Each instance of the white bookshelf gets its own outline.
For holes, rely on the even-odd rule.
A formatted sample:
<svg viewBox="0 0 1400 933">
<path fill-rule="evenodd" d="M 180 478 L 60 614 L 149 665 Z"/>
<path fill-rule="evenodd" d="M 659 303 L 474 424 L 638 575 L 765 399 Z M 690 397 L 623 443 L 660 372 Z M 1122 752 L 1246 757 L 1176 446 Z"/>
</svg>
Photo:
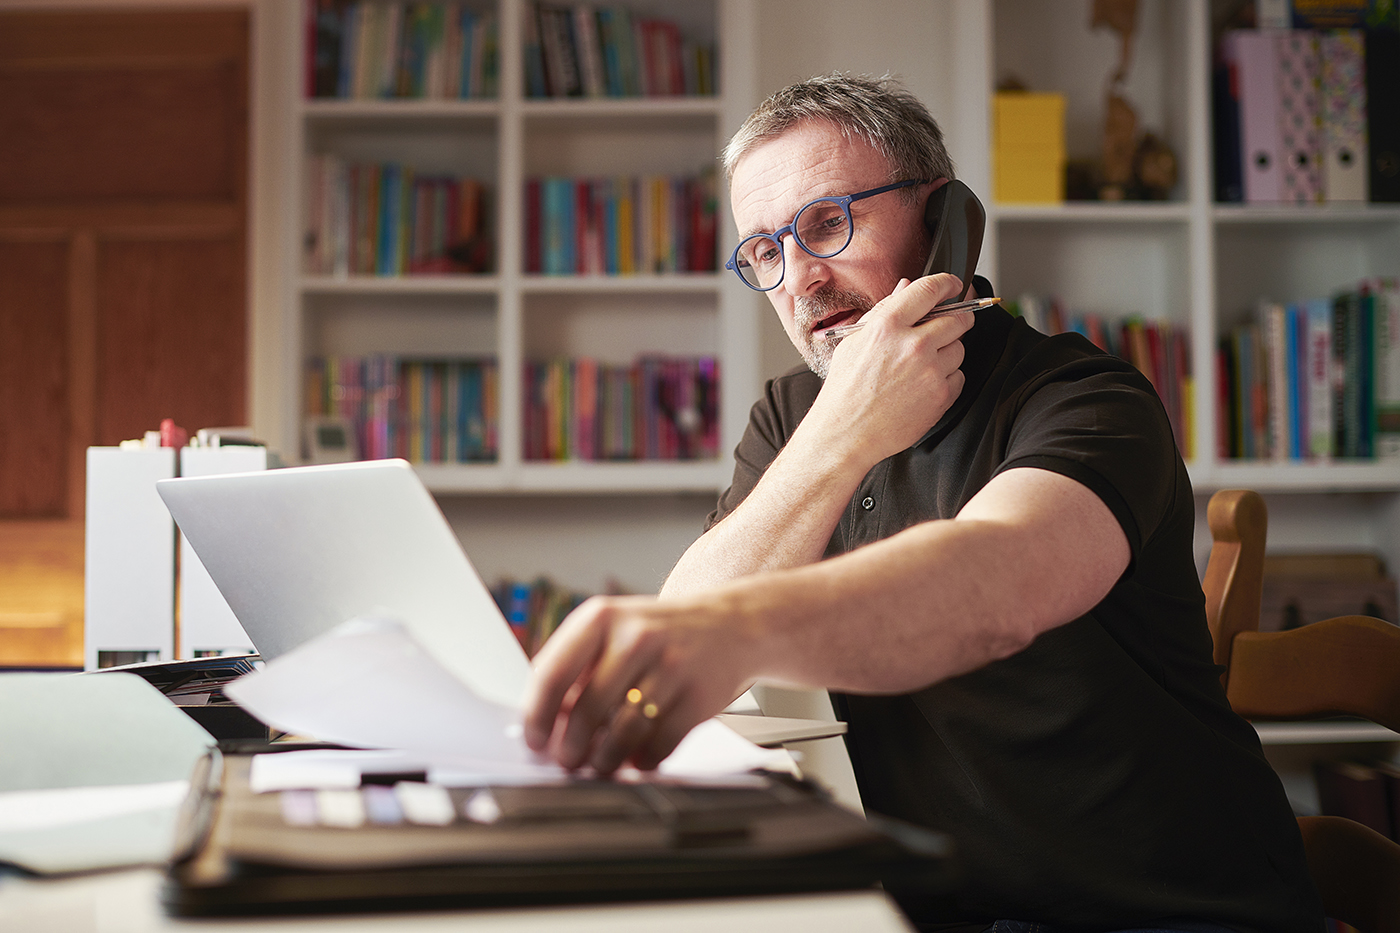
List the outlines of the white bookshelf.
<svg viewBox="0 0 1400 933">
<path fill-rule="evenodd" d="M 1327 745 L 1364 742 L 1387 743 L 1400 742 L 1400 733 L 1371 722 L 1326 720 L 1307 722 L 1255 722 L 1254 727 L 1264 746 L 1304 745 Z"/>
<path fill-rule="evenodd" d="M 296 159 L 327 152 L 360 161 L 397 161 L 427 172 L 476 177 L 487 183 L 495 269 L 484 275 L 327 276 L 293 273 L 282 409 L 295 422 L 303 409 L 301 368 L 310 356 L 382 353 L 493 356 L 499 361 L 499 455 L 494 463 L 422 464 L 416 468 L 430 490 L 441 495 L 714 493 L 729 483 L 733 450 L 759 388 L 757 323 L 750 298 L 738 280 L 716 273 L 610 277 L 528 275 L 523 272 L 524 184 L 533 175 L 693 174 L 716 163 L 720 149 L 752 105 L 752 8 L 749 0 L 622 0 L 634 13 L 676 20 L 688 35 L 719 46 L 718 97 L 538 100 L 524 97 L 522 35 L 528 0 L 495 0 L 500 26 L 499 97 L 466 101 L 305 99 L 300 81 L 288 82 Z M 592 355 L 608 363 L 625 363 L 646 352 L 717 356 L 720 368 L 720 456 L 707 461 L 537 462 L 523 459 L 523 362 L 532 357 Z M 301 231 L 302 172 L 297 172 L 291 226 Z M 717 225 L 722 244 L 731 226 L 723 196 Z M 282 444 L 296 450 L 285 425 Z"/>
<path fill-rule="evenodd" d="M 1329 295 L 1374 274 L 1400 275 L 1400 204 L 1291 206 L 1218 204 L 1213 200 L 1210 79 L 1213 0 L 1141 0 L 1125 94 L 1138 112 L 1139 126 L 1163 138 L 1177 156 L 1180 180 L 1162 202 L 1077 202 L 1060 205 L 997 205 L 988 190 L 989 229 L 983 269 L 1002 295 L 1013 298 L 1025 291 L 1058 295 L 1068 306 L 1116 320 L 1134 314 L 1189 326 L 1194 380 L 1194 455 L 1187 463 L 1198 500 L 1198 545 L 1209 547 L 1203 503 L 1218 488 L 1251 488 L 1266 494 L 1271 512 L 1270 550 L 1378 550 L 1391 569 L 1400 564 L 1400 462 L 1283 462 L 1224 460 L 1215 451 L 1215 348 L 1218 337 L 1250 316 L 1259 298 L 1288 301 Z M 1093 155 L 1099 144 L 1104 94 L 1119 54 L 1116 34 L 1088 29 L 1088 10 L 1025 0 L 981 0 L 981 10 L 960 17 L 959 44 L 987 50 L 992 63 L 977 82 L 967 81 L 962 92 L 990 96 L 996 83 L 1013 73 L 1032 89 L 1067 94 L 1067 140 L 1070 157 Z M 990 165 L 990 139 L 982 133 L 983 152 Z"/>
</svg>

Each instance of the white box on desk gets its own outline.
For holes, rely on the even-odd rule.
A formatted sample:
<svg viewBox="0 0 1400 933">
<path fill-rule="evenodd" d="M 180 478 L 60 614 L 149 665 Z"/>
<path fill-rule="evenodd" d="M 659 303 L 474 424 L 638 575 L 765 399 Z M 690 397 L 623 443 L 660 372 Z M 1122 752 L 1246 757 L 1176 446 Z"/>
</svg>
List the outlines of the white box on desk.
<svg viewBox="0 0 1400 933">
<path fill-rule="evenodd" d="M 194 658 L 199 653 L 253 653 L 255 649 L 231 609 L 187 540 L 180 536 L 180 658 Z M 181 450 L 180 475 L 185 477 L 263 471 L 269 468 L 268 448 L 261 446 L 231 445 L 215 447 L 186 447 Z"/>
<path fill-rule="evenodd" d="M 85 605 L 84 667 L 89 670 L 99 667 L 99 652 L 142 652 L 145 656 L 113 658 L 113 663 L 141 660 L 172 660 L 174 655 L 175 553 L 175 524 L 155 489 L 156 481 L 176 475 L 176 449 L 165 447 L 134 448 L 94 447 L 87 450 L 86 473 Z"/>
</svg>

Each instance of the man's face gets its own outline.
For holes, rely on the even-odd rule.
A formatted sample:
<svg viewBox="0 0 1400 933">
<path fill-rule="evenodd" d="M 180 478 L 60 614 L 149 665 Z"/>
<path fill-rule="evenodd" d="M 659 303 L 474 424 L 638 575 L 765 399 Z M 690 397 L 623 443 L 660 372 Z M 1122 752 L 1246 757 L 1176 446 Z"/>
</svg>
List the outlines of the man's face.
<svg viewBox="0 0 1400 933">
<path fill-rule="evenodd" d="M 781 285 L 766 292 L 793 344 L 813 371 L 826 378 L 834 345 L 821 334 L 830 327 L 855 321 L 876 303 L 890 294 L 901 277 L 915 278 L 922 271 L 930 240 L 922 221 L 922 202 L 931 186 L 923 185 L 910 189 L 919 193 L 915 204 L 906 203 L 905 191 L 893 191 L 852 203 L 853 238 L 844 251 L 826 260 L 808 255 L 789 235 L 782 238 L 786 267 Z M 736 166 L 731 183 L 731 204 L 740 236 L 772 232 L 791 222 L 799 209 L 816 198 L 857 193 L 892 182 L 888 161 L 862 140 L 847 140 L 838 129 L 824 121 L 807 121 L 750 151 Z"/>
</svg>

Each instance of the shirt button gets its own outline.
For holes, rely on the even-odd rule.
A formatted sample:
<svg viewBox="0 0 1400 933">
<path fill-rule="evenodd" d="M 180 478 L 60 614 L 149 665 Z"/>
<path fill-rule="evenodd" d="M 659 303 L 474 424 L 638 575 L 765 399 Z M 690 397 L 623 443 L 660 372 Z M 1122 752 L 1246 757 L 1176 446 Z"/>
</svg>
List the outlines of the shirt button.
<svg viewBox="0 0 1400 933">
<path fill-rule="evenodd" d="M 874 497 L 867 496 L 862 500 L 861 504 L 864 509 L 868 511 L 873 510 L 875 503 Z"/>
</svg>

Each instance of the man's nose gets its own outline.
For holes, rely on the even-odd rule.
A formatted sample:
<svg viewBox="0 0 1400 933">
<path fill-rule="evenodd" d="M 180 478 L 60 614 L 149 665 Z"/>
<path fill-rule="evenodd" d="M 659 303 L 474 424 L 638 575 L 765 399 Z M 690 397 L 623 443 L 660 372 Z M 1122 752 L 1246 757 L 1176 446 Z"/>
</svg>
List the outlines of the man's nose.
<svg viewBox="0 0 1400 933">
<path fill-rule="evenodd" d="M 798 244 L 793 236 L 784 237 L 783 246 L 785 253 L 785 268 L 782 286 L 791 296 L 798 297 L 811 294 L 827 282 L 829 275 L 828 260 L 811 255 Z"/>
</svg>

